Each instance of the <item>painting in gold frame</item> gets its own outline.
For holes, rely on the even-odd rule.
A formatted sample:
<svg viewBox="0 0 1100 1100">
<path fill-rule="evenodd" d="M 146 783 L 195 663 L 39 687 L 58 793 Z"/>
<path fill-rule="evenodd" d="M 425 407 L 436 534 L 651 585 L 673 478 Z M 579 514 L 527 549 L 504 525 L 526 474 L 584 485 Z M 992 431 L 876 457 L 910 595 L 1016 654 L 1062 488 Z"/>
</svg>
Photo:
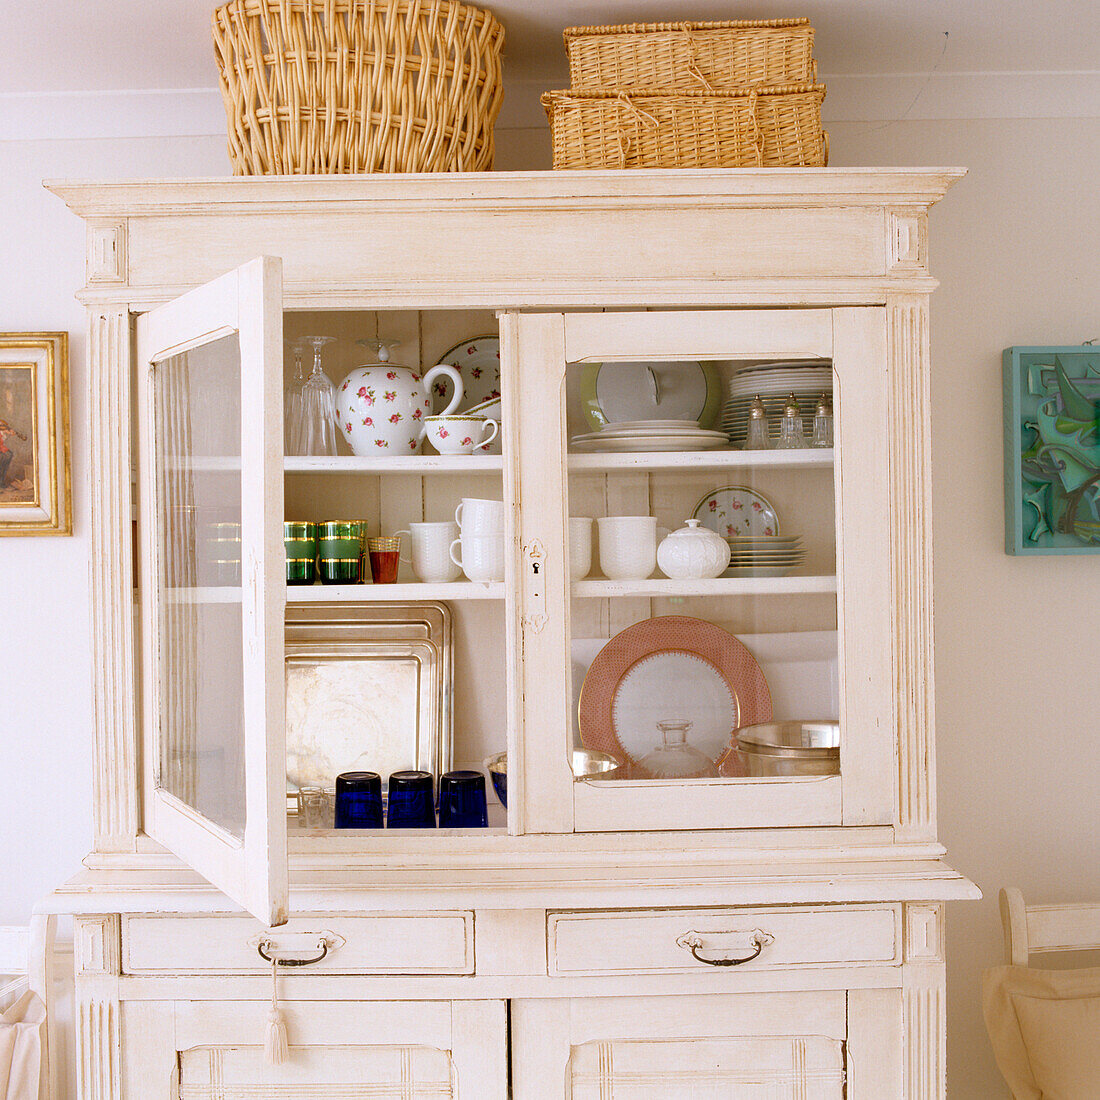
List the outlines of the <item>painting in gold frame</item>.
<svg viewBox="0 0 1100 1100">
<path fill-rule="evenodd" d="M 0 333 L 0 536 L 71 535 L 72 525 L 68 376 L 68 333 Z"/>
</svg>

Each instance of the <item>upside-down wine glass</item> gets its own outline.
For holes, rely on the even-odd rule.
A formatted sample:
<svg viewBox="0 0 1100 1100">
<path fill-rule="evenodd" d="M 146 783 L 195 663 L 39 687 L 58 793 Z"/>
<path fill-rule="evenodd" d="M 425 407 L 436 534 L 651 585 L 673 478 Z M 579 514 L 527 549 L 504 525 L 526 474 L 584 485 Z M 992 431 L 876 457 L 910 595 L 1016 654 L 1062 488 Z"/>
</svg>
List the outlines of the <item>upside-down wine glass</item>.
<svg viewBox="0 0 1100 1100">
<path fill-rule="evenodd" d="M 300 454 L 299 445 L 301 418 L 301 392 L 304 384 L 303 363 L 304 342 L 300 339 L 292 342 L 288 341 L 288 346 L 293 350 L 295 367 L 292 378 L 284 387 L 284 452 L 287 456 Z"/>
<path fill-rule="evenodd" d="M 314 348 L 314 360 L 311 374 L 301 389 L 301 411 L 299 421 L 298 450 L 301 455 L 336 456 L 335 427 L 335 387 L 321 368 L 321 349 L 336 338 L 327 336 L 309 336 L 302 338 L 304 344 Z"/>
</svg>

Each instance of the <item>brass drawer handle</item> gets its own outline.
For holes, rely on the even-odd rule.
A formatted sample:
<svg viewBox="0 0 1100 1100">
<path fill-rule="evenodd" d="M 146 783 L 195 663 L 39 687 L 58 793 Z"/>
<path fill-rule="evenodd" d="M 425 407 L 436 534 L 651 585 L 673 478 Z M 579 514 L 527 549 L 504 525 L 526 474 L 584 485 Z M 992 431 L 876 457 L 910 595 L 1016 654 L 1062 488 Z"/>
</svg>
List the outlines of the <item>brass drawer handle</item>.
<svg viewBox="0 0 1100 1100">
<path fill-rule="evenodd" d="M 278 958 L 268 954 L 264 948 L 270 944 L 270 941 L 261 941 L 257 946 L 258 954 L 267 962 L 286 967 L 294 967 L 310 965 L 319 962 L 325 958 L 328 952 L 328 940 L 321 940 L 319 944 L 321 953 L 312 958 Z"/>
<path fill-rule="evenodd" d="M 342 946 L 344 939 L 327 932 L 316 935 L 315 948 L 319 953 L 309 957 L 284 957 L 270 952 L 279 950 L 278 945 L 273 939 L 267 936 L 262 936 L 252 942 L 261 958 L 266 962 L 281 967 L 301 967 L 318 963 L 326 957 L 330 950 Z"/>
<path fill-rule="evenodd" d="M 690 951 L 696 960 L 707 965 L 724 967 L 740 965 L 751 961 L 759 956 L 763 948 L 774 942 L 774 936 L 759 929 L 753 929 L 749 934 L 748 947 L 753 949 L 750 954 L 738 957 L 709 958 L 699 952 L 705 949 L 703 935 L 695 931 L 690 931 L 680 936 L 676 942 L 678 946 Z M 744 935 L 744 933 L 706 933 L 707 936 L 712 938 L 716 935 Z M 721 948 L 712 946 L 709 951 L 722 950 Z"/>
</svg>

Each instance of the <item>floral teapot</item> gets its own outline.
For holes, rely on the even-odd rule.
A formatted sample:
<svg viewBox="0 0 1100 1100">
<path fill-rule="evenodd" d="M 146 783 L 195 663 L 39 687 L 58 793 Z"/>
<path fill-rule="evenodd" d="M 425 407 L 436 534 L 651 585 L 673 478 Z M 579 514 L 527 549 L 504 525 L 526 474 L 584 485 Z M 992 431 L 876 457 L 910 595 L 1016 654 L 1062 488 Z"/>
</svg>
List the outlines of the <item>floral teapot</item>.
<svg viewBox="0 0 1100 1100">
<path fill-rule="evenodd" d="M 373 456 L 411 455 L 418 452 L 424 435 L 424 417 L 432 413 L 431 383 L 438 375 L 446 375 L 453 381 L 454 394 L 443 414 L 452 413 L 463 398 L 463 385 L 459 371 L 442 363 L 421 375 L 419 371 L 390 361 L 391 350 L 398 342 L 375 340 L 361 340 L 357 343 L 375 350 L 378 362 L 357 367 L 348 374 L 336 389 L 336 421 L 354 453 L 360 457 Z"/>
</svg>

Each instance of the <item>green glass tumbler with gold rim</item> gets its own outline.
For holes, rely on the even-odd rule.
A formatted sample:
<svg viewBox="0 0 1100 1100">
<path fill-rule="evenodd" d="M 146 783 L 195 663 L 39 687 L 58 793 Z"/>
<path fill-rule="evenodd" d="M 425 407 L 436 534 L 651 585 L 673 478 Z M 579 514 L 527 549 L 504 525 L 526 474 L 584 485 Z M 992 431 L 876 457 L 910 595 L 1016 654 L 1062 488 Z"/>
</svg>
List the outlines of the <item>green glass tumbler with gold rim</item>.
<svg viewBox="0 0 1100 1100">
<path fill-rule="evenodd" d="M 288 585 L 308 585 L 314 583 L 316 574 L 317 538 L 317 525 L 311 522 L 295 521 L 285 521 L 284 526 L 284 543 L 286 554 L 286 580 Z"/>
<path fill-rule="evenodd" d="M 360 582 L 362 567 L 363 522 L 359 521 L 326 521 L 317 525 L 318 570 L 321 581 L 326 584 L 353 584 Z"/>
</svg>

